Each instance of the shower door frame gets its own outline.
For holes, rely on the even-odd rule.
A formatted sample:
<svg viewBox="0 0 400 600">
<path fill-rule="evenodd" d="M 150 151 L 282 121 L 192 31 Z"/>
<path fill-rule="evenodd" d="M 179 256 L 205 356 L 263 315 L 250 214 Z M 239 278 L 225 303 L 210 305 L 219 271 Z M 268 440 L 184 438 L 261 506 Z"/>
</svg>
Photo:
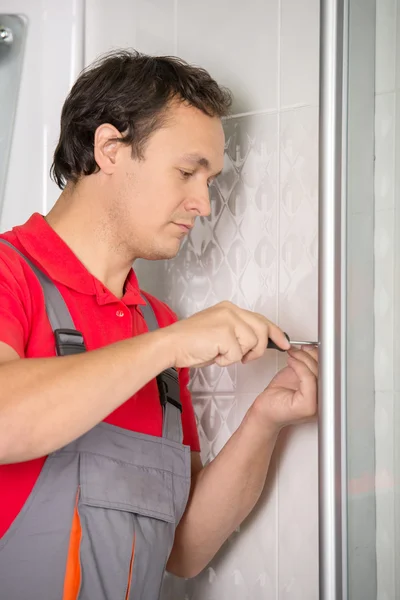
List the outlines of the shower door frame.
<svg viewBox="0 0 400 600">
<path fill-rule="evenodd" d="M 375 488 L 362 496 L 349 489 L 348 482 L 356 479 L 360 472 L 375 476 L 375 456 L 373 352 L 374 284 L 373 268 L 368 270 L 374 250 L 373 214 L 374 199 L 375 38 L 376 0 L 320 0 L 320 126 L 319 149 L 319 329 L 320 351 L 319 406 L 319 600 L 346 600 L 356 596 L 355 585 L 366 586 L 365 600 L 376 599 L 376 504 Z M 352 242 L 356 233 L 367 251 L 357 263 Z M 359 223 L 353 215 L 362 211 L 368 212 L 368 230 L 360 234 Z M 368 363 L 364 365 L 368 372 L 367 383 L 359 381 L 359 364 L 366 356 Z M 369 275 L 356 281 L 362 289 L 355 295 L 353 280 L 360 267 Z M 362 318 L 356 318 L 360 293 L 366 298 Z M 361 336 L 366 340 L 364 357 L 359 357 Z M 367 416 L 360 427 L 360 415 L 364 409 Z M 368 448 L 367 457 L 362 456 L 363 448 Z"/>
</svg>

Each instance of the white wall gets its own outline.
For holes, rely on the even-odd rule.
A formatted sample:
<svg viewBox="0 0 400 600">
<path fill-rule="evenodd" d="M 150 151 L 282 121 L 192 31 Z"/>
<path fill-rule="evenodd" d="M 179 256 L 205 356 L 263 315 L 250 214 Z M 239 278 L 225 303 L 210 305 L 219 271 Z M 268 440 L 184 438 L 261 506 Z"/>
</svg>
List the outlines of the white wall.
<svg viewBox="0 0 400 600">
<path fill-rule="evenodd" d="M 83 66 L 83 0 L 0 0 L 0 14 L 23 14 L 28 20 L 28 30 L 19 96 L 2 214 L 0 214 L 0 231 L 4 231 L 23 222 L 35 211 L 45 213 L 55 201 L 59 192 L 58 188 L 50 181 L 48 176 L 54 149 L 58 137 L 60 113 L 62 105 L 72 83 Z"/>
<path fill-rule="evenodd" d="M 212 216 L 199 222 L 177 258 L 165 264 L 138 266 L 138 272 L 143 285 L 167 301 L 182 317 L 224 298 L 259 311 L 279 322 L 292 337 L 315 338 L 317 331 L 317 153 L 318 83 L 318 0 L 204 0 L 200 3 L 192 0 L 86 0 L 86 63 L 113 46 L 129 46 L 151 54 L 175 54 L 207 68 L 218 81 L 230 87 L 235 94 L 234 115 L 225 122 L 226 139 L 225 171 L 212 191 Z M 244 599 L 316 600 L 318 596 L 317 491 L 317 442 L 315 425 L 307 425 L 283 436 L 274 460 L 268 485 L 259 509 L 232 537 L 219 556 L 203 574 L 186 586 L 187 598 L 199 600 Z M 193 373 L 192 388 L 202 444 L 203 459 L 208 460 L 217 454 L 237 426 L 256 395 L 267 385 L 277 368 L 277 356 L 272 352 L 255 366 L 233 367 L 225 371 L 213 367 Z M 182 586 L 170 581 L 169 598 L 184 597 L 177 592 Z"/>
<path fill-rule="evenodd" d="M 377 0 L 376 58 L 375 173 L 375 372 L 376 402 L 376 467 L 378 600 L 383 600 L 400 597 L 400 576 L 398 566 L 400 555 L 400 520 L 398 475 L 400 463 L 400 380 L 399 371 L 400 347 L 400 131 L 400 2 L 396 0 Z"/>
</svg>

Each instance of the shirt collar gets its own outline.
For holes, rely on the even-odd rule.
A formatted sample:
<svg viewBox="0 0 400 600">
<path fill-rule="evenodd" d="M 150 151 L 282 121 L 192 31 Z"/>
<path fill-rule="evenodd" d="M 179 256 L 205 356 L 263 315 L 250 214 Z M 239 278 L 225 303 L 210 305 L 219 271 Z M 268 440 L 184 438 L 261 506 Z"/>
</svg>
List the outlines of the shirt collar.
<svg viewBox="0 0 400 600">
<path fill-rule="evenodd" d="M 90 273 L 60 236 L 52 229 L 43 216 L 35 212 L 24 225 L 14 227 L 13 230 L 22 246 L 33 262 L 53 280 L 81 293 L 96 295 L 99 304 L 107 304 L 116 301 L 116 297 L 94 276 Z M 140 292 L 138 281 L 133 269 L 131 269 L 126 280 L 124 294 L 122 301 L 127 305 L 131 304 L 140 305 L 146 304 Z"/>
</svg>

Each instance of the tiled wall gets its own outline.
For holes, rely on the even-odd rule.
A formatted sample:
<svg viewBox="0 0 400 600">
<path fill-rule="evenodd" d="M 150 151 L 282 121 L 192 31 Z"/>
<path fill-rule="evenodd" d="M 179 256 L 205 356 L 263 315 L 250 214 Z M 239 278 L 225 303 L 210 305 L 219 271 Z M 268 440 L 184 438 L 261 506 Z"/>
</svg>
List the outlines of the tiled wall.
<svg viewBox="0 0 400 600">
<path fill-rule="evenodd" d="M 86 25 L 86 63 L 113 46 L 129 46 L 153 54 L 175 54 L 207 68 L 220 83 L 230 86 L 235 96 L 234 115 L 225 121 L 226 143 L 224 172 L 212 189 L 212 215 L 199 221 L 176 259 L 164 264 L 137 264 L 141 285 L 166 300 L 183 317 L 225 298 L 259 311 L 281 324 L 290 335 L 314 339 L 317 332 L 317 188 L 318 46 L 319 0 L 204 0 L 200 3 L 188 0 L 87 0 Z M 255 514 L 237 531 L 205 572 L 189 583 L 167 581 L 166 597 L 196 600 L 233 599 L 270 600 L 317 600 L 318 594 L 317 489 L 317 441 L 315 425 L 304 426 L 283 435 L 274 459 L 266 491 Z M 266 386 L 284 358 L 272 352 L 256 364 L 225 369 L 210 367 L 193 373 L 192 389 L 205 461 L 213 458 L 238 426 L 255 396 Z"/>
<path fill-rule="evenodd" d="M 400 303 L 400 97 L 400 2 L 396 0 L 377 0 L 376 70 L 375 173 L 375 372 L 376 394 L 376 463 L 378 599 L 398 598 L 400 591 L 400 582 L 398 564 L 400 556 L 399 468 L 400 464 L 400 415 L 399 411 L 400 391 L 399 363 Z"/>
</svg>

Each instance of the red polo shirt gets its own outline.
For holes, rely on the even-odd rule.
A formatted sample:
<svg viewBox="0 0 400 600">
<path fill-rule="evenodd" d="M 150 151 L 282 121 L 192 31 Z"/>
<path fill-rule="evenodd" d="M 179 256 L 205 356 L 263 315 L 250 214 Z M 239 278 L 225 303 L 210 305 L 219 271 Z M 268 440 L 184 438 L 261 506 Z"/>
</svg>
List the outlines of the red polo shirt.
<svg viewBox="0 0 400 600">
<path fill-rule="evenodd" d="M 54 281 L 65 300 L 77 329 L 83 333 L 87 349 L 93 350 L 148 331 L 140 309 L 144 301 L 133 269 L 129 274 L 123 299 L 118 299 L 98 280 L 91 275 L 70 249 L 39 214 L 34 214 L 24 226 L 19 226 L 1 236 L 9 241 L 26 255 Z M 42 289 L 34 273 L 18 254 L 7 246 L 0 244 L 0 340 L 13 347 L 21 357 L 54 357 L 54 336 L 46 315 Z M 27 462 L 0 466 L 0 537 L 4 534 L 23 506 L 37 479 L 46 457 Z M 162 436 L 162 412 L 159 400 L 156 381 L 152 380 L 136 394 L 107 417 L 105 421 L 120 427 L 155 436 Z M 187 388 L 189 377 L 187 369 L 181 369 L 180 377 L 184 442 L 194 451 L 199 452 L 199 441 L 190 394 Z M 165 304 L 150 295 L 146 295 L 154 310 L 160 326 L 167 326 L 176 321 L 176 316 Z"/>
</svg>

